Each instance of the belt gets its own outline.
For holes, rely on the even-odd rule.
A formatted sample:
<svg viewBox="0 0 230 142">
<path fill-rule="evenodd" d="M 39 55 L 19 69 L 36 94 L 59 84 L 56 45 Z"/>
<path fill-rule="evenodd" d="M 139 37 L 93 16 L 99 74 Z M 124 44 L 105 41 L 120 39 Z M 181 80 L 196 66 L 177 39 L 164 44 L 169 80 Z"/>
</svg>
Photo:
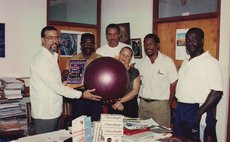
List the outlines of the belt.
<svg viewBox="0 0 230 142">
<path fill-rule="evenodd" d="M 148 102 L 161 101 L 159 100 L 153 99 L 149 99 L 141 97 L 138 98 L 145 100 L 143 101 Z"/>
</svg>

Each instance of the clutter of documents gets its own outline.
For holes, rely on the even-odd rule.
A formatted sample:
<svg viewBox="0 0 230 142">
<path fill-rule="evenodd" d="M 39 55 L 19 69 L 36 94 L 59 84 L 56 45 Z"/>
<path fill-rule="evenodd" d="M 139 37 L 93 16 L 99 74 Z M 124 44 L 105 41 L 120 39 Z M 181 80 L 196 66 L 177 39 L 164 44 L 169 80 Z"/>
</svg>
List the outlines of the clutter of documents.
<svg viewBox="0 0 230 142">
<path fill-rule="evenodd" d="M 24 96 L 22 95 L 24 88 L 24 83 L 21 81 L 15 78 L 11 77 L 4 77 L 0 78 L 0 83 L 1 81 L 0 89 L 2 85 L 3 89 L 3 91 L 2 91 L 0 96 L 3 98 L 10 99 L 20 99 Z"/>
<path fill-rule="evenodd" d="M 36 142 L 40 141 L 47 142 L 56 141 L 60 142 L 71 139 L 72 142 L 79 142 L 83 141 L 88 142 L 105 142 L 112 141 L 119 142 L 160 142 L 162 139 L 171 137 L 172 135 L 170 129 L 159 125 L 152 119 L 143 120 L 136 118 L 127 118 L 121 115 L 115 114 L 102 114 L 100 121 L 91 122 L 91 117 L 85 116 L 81 116 L 73 120 L 72 121 L 72 127 L 69 128 L 69 130 L 62 130 L 50 133 L 32 136 L 26 138 L 22 138 L 17 142 L 21 142 L 24 140 L 28 140 L 31 142 Z M 126 134 L 125 130 L 129 130 L 130 134 Z"/>
</svg>

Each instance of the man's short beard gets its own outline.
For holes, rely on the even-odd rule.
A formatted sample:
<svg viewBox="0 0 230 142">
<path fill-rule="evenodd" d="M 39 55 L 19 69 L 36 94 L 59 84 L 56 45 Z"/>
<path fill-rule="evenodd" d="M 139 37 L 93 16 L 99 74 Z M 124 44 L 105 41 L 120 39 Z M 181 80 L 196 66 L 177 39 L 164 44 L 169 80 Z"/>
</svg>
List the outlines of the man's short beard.
<svg viewBox="0 0 230 142">
<path fill-rule="evenodd" d="M 55 43 L 51 45 L 50 44 L 50 49 L 49 47 L 50 51 L 54 52 L 58 52 L 58 49 L 59 45 Z"/>
</svg>

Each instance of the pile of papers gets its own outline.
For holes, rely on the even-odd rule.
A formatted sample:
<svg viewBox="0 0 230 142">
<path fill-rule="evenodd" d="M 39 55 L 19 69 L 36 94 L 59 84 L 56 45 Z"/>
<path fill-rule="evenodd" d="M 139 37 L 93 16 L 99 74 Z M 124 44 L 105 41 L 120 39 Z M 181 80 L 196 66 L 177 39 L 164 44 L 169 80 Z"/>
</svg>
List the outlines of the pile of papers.
<svg viewBox="0 0 230 142">
<path fill-rule="evenodd" d="M 27 126 L 26 112 L 26 108 L 25 104 L 22 104 L 18 101 L 13 100 L 9 100 L 3 99 L 5 100 L 0 100 L 0 131 L 5 131 L 20 130 L 24 130 L 26 131 L 28 129 Z"/>
<path fill-rule="evenodd" d="M 121 142 L 121 136 L 123 136 L 123 116 L 118 114 L 101 114 L 102 131 L 103 132 L 102 134 L 104 138 L 104 140 L 105 142 L 110 141 Z"/>
<path fill-rule="evenodd" d="M 93 142 L 109 142 L 107 141 L 121 142 L 121 138 L 123 135 L 123 117 L 122 115 L 114 114 L 101 114 L 101 120 L 98 122 L 94 122 L 94 125 Z"/>
<path fill-rule="evenodd" d="M 10 99 L 21 99 L 22 97 L 22 91 L 24 88 L 24 84 L 23 82 L 16 79 L 17 78 L 9 77 L 3 77 L 5 78 L 0 78 L 0 79 L 2 83 L 2 85 L 4 88 L 3 90 L 5 98 Z"/>
<path fill-rule="evenodd" d="M 26 115 L 26 108 L 25 104 L 22 104 L 18 101 L 6 101 L 2 100 L 4 101 L 0 101 L 0 118 L 4 118 L 16 116 L 22 115 Z"/>
<path fill-rule="evenodd" d="M 151 142 L 156 141 L 163 138 L 172 136 L 170 128 L 168 128 L 161 126 L 155 121 L 151 118 L 150 119 L 142 120 L 138 118 L 136 119 L 131 118 L 128 118 L 124 119 L 124 128 L 127 129 L 125 134 L 122 138 L 122 142 L 143 142 L 143 141 L 147 142 Z"/>
<path fill-rule="evenodd" d="M 71 138 L 71 136 L 70 131 L 66 130 L 58 130 L 60 131 L 56 131 L 42 134 L 31 136 L 20 138 L 16 141 L 19 142 L 62 142 L 70 138 Z"/>
<path fill-rule="evenodd" d="M 138 119 L 124 119 L 124 128 L 131 130 L 142 129 L 148 128 L 154 126 L 159 126 L 159 124 L 151 118 L 149 119 L 144 120 Z"/>
</svg>

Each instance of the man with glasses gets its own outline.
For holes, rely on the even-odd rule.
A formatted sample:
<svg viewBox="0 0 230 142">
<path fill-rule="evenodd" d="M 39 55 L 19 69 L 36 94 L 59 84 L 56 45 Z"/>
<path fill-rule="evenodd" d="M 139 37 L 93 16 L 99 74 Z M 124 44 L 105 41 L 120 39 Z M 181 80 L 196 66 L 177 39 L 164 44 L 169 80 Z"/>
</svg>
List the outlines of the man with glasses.
<svg viewBox="0 0 230 142">
<path fill-rule="evenodd" d="M 98 101 L 102 98 L 91 93 L 96 89 L 87 90 L 82 93 L 62 84 L 61 75 L 57 60 L 59 55 L 57 53 L 60 43 L 58 30 L 54 27 L 50 26 L 47 26 L 42 29 L 41 34 L 41 38 L 42 46 L 38 53 L 33 57 L 30 68 L 30 72 L 31 76 L 30 81 L 30 95 L 32 116 L 34 120 L 35 133 L 37 134 L 49 132 L 54 131 L 60 129 L 60 125 L 59 121 L 62 112 L 63 96 L 70 98 L 83 98 Z"/>
</svg>

